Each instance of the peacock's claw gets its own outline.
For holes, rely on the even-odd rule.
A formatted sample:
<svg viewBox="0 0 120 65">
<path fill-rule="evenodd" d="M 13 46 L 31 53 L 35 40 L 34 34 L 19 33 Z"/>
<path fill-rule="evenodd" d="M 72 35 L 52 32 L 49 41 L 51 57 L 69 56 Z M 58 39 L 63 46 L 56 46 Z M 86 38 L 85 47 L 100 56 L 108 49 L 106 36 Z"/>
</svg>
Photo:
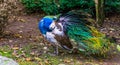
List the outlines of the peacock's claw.
<svg viewBox="0 0 120 65">
<path fill-rule="evenodd" d="M 58 51 L 54 51 L 55 56 L 56 55 L 59 55 Z"/>
<path fill-rule="evenodd" d="M 57 55 L 59 54 L 58 47 L 59 46 L 53 46 L 54 52 L 54 53 L 52 54 Z"/>
<path fill-rule="evenodd" d="M 54 53 L 47 53 L 51 56 L 58 56 Z"/>
</svg>

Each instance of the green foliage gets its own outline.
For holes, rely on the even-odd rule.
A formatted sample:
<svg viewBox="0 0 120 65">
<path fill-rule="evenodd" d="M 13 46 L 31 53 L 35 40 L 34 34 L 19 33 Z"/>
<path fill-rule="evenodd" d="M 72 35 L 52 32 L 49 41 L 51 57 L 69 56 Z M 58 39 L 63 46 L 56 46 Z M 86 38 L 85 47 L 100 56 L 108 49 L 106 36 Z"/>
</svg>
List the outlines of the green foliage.
<svg viewBox="0 0 120 65">
<path fill-rule="evenodd" d="M 69 11 L 74 9 L 78 9 L 83 10 L 90 13 L 94 15 L 95 13 L 95 5 L 94 0 L 70 0 L 72 1 L 66 0 L 59 0 L 60 8 L 61 13 L 62 12 Z M 105 6 L 104 4 L 105 8 L 104 6 L 105 13 L 118 12 L 120 12 L 120 0 L 105 0 Z"/>
<path fill-rule="evenodd" d="M 58 8 L 56 3 L 52 0 L 21 0 L 24 5 L 25 3 L 25 6 L 28 10 L 32 12 L 39 11 L 43 11 L 47 14 L 57 14 L 58 12 Z"/>
<path fill-rule="evenodd" d="M 88 12 L 94 15 L 95 11 L 95 5 L 94 0 L 21 0 L 22 2 L 25 6 L 30 12 L 38 11 L 42 11 L 46 13 L 47 14 L 57 14 L 61 12 L 63 12 L 61 13 L 67 12 L 71 10 L 77 9 L 78 10 L 83 10 Z M 105 8 L 104 8 L 106 13 L 113 12 L 120 12 L 120 0 L 105 0 Z"/>
<path fill-rule="evenodd" d="M 94 8 L 94 4 L 93 0 L 70 0 L 72 1 L 66 0 L 59 0 L 60 8 L 60 9 L 62 12 L 67 11 L 74 9 L 78 9 L 87 11 L 91 11 L 92 8 Z"/>
<path fill-rule="evenodd" d="M 104 8 L 106 13 L 113 12 L 120 12 L 120 0 L 105 0 L 105 8 Z"/>
</svg>

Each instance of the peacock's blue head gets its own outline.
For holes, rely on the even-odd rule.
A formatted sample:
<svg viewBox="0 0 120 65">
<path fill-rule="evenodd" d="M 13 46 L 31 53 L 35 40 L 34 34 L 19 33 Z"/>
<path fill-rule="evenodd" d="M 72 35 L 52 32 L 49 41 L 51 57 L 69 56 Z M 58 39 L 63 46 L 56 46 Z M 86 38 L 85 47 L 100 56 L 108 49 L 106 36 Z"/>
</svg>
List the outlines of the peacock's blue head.
<svg viewBox="0 0 120 65">
<path fill-rule="evenodd" d="M 53 24 L 53 19 L 49 18 L 43 18 L 39 23 L 39 29 L 42 34 L 46 34 L 46 32 L 50 32 L 54 29 L 51 27 L 52 22 Z"/>
</svg>

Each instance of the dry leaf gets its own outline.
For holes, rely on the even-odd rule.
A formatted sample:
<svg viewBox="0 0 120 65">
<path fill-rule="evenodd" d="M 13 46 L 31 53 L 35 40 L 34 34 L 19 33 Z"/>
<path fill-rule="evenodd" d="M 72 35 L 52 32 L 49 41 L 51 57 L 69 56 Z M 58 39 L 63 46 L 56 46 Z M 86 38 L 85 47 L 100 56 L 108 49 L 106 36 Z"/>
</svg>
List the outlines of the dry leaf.
<svg viewBox="0 0 120 65">
<path fill-rule="evenodd" d="M 49 61 L 47 60 L 44 61 L 46 62 L 44 63 L 49 64 Z"/>
<path fill-rule="evenodd" d="M 29 54 L 34 55 L 35 55 L 35 52 L 32 52 Z"/>
<path fill-rule="evenodd" d="M 33 59 L 31 58 L 25 58 L 26 61 L 31 61 Z"/>
<path fill-rule="evenodd" d="M 38 61 L 41 61 L 43 59 L 36 57 L 34 59 Z"/>
<path fill-rule="evenodd" d="M 65 63 L 70 63 L 72 61 L 68 60 L 64 60 Z"/>
<path fill-rule="evenodd" d="M 43 63 L 41 62 L 39 62 L 39 65 L 43 65 Z"/>
<path fill-rule="evenodd" d="M 19 19 L 20 22 L 25 22 L 27 21 L 23 19 Z"/>
<path fill-rule="evenodd" d="M 17 37 L 22 38 L 22 35 L 20 34 L 16 34 L 13 36 Z"/>
<path fill-rule="evenodd" d="M 57 64 L 60 65 L 66 65 L 64 64 Z"/>
<path fill-rule="evenodd" d="M 16 50 L 20 49 L 18 48 L 20 47 L 14 47 L 11 49 Z"/>
<path fill-rule="evenodd" d="M 120 53 L 120 45 L 117 45 L 117 49 Z"/>
<path fill-rule="evenodd" d="M 14 41 L 13 40 L 9 40 L 10 43 Z"/>
</svg>

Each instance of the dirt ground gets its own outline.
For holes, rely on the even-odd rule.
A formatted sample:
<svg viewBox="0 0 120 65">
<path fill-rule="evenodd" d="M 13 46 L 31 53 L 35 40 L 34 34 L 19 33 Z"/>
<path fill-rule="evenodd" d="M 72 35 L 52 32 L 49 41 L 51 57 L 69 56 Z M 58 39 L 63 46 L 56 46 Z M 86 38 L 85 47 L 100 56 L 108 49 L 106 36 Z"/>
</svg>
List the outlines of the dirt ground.
<svg viewBox="0 0 120 65">
<path fill-rule="evenodd" d="M 43 39 L 43 38 L 40 33 L 38 29 L 38 23 L 41 18 L 43 15 L 44 14 L 40 14 L 36 13 L 37 14 L 25 14 L 14 16 L 11 17 L 9 21 L 8 26 L 6 28 L 5 32 L 6 34 L 4 38 L 0 38 L 0 46 L 4 46 L 7 45 L 11 47 L 19 47 L 23 48 L 21 47 L 26 46 L 30 44 L 37 44 L 35 45 L 39 44 L 40 45 L 48 43 L 44 40 Z M 106 18 L 104 23 L 102 27 L 100 28 L 101 32 L 102 32 L 111 37 L 113 37 L 116 42 L 116 44 L 120 44 L 120 15 L 112 15 L 114 16 L 106 17 Z M 92 57 L 93 61 L 94 59 L 93 64 L 94 65 L 94 63 L 99 63 L 101 65 L 120 65 L 120 54 L 117 54 L 113 56 L 106 59 L 99 60 L 95 58 L 93 59 Z M 92 59 L 89 57 L 89 59 L 87 58 L 78 58 L 78 56 L 75 57 L 77 58 L 79 62 L 86 62 L 83 60 L 87 60 Z M 92 65 L 92 64 L 86 63 L 84 64 L 82 65 Z"/>
<path fill-rule="evenodd" d="M 37 14 L 39 13 L 31 14 L 27 14 L 22 12 L 23 9 L 21 8 L 24 8 L 22 4 L 18 2 L 18 6 L 17 6 L 19 10 L 17 16 L 12 16 L 9 21 L 7 28 L 6 26 L 5 35 L 6 33 L 5 37 L 1 38 L 0 39 L 0 54 L 1 52 L 1 51 L 4 47 L 4 46 L 8 46 L 12 49 L 14 50 L 12 53 L 12 55 L 18 58 L 18 59 L 22 59 L 20 58 L 23 57 L 22 60 L 23 62 L 25 58 L 27 62 L 31 61 L 34 62 L 38 61 L 38 60 L 42 62 L 48 63 L 49 60 L 50 62 L 54 61 L 58 62 L 59 65 L 116 65 L 120 65 L 120 51 L 119 53 L 115 52 L 113 52 L 113 55 L 111 55 L 106 58 L 99 58 L 88 56 L 90 57 L 84 57 L 84 55 L 74 54 L 64 54 L 59 56 L 46 58 L 46 55 L 45 57 L 42 61 L 38 59 L 45 55 L 41 55 L 45 53 L 43 49 L 47 46 L 45 45 L 50 43 L 44 40 L 40 33 L 38 29 L 38 24 L 39 20 L 43 17 L 43 14 Z M 114 39 L 115 42 L 116 40 L 116 44 L 119 44 L 120 46 L 120 14 L 116 14 L 114 15 L 109 15 L 109 17 L 106 17 L 105 21 L 103 25 L 100 29 L 100 31 L 104 33 L 108 36 Z M 28 57 L 38 57 L 37 60 L 30 60 L 32 59 Z M 9 51 L 9 48 L 7 47 L 7 48 L 5 47 L 5 54 L 8 49 Z M 33 53 L 24 53 L 28 51 L 29 51 Z M 43 64 L 33 64 L 31 65 L 41 65 Z M 29 65 L 30 63 L 28 64 L 20 64 L 23 65 Z M 56 65 L 54 64 L 46 64 L 47 65 Z M 16 60 L 16 58 L 15 59 L 16 61 L 20 62 L 22 61 Z M 26 57 L 30 54 L 31 56 Z M 50 59 L 48 60 L 46 62 L 46 59 Z M 21 49 L 25 49 L 23 50 L 21 51 Z M 58 61 L 55 61 L 58 60 L 59 58 L 59 62 Z M 18 54 L 19 51 L 20 49 L 20 52 Z M 23 51 L 26 50 L 25 52 Z M 26 49 L 27 47 L 27 51 Z M 21 54 L 20 53 L 22 53 L 21 52 L 23 53 Z M 58 59 L 56 59 L 57 57 Z M 47 45 L 48 46 L 50 45 Z M 74 62 L 76 63 L 73 63 Z M 60 64 L 59 63 L 60 62 Z"/>
</svg>

